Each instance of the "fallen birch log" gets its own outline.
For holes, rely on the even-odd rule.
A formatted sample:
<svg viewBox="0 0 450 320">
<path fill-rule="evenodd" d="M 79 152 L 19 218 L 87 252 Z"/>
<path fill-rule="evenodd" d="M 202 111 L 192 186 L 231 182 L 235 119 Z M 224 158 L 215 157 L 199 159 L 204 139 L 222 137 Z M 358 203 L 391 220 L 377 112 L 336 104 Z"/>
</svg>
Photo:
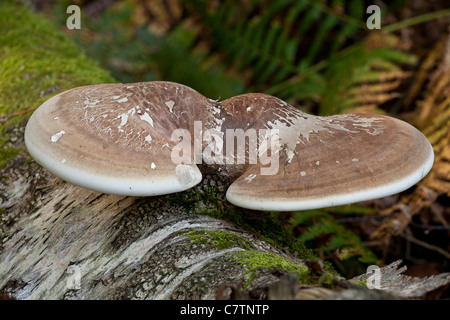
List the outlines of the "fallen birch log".
<svg viewBox="0 0 450 320">
<path fill-rule="evenodd" d="M 322 290 L 315 298 L 343 298 L 332 294 L 354 288 L 349 282 L 332 280 L 335 274 L 288 234 L 275 219 L 268 214 L 234 207 L 225 200 L 225 191 L 229 182 L 204 170 L 204 180 L 197 186 L 184 192 L 154 197 L 125 197 L 94 192 L 65 182 L 50 173 L 31 159 L 25 148 L 23 135 L 26 122 L 34 108 L 56 93 L 81 85 L 113 81 L 109 76 L 78 52 L 73 44 L 57 32 L 49 22 L 23 8 L 3 3 L 0 7 L 2 30 L 8 30 L 0 41 L 7 56 L 2 56 L 2 69 L 6 70 L 1 89 L 2 158 L 0 192 L 0 295 L 15 299 L 185 299 L 244 298 L 295 299 L 305 284 L 314 287 L 327 286 L 333 289 Z M 413 290 L 402 282 L 401 295 L 396 292 L 395 280 L 381 297 L 421 297 L 427 292 L 450 282 L 448 273 L 433 279 L 425 290 Z M 359 292 L 372 293 L 365 285 L 358 285 Z M 409 279 L 408 283 L 414 286 L 421 282 Z M 279 285 L 286 285 L 292 289 L 284 290 Z M 361 294 L 362 299 L 375 296 Z M 43 40 L 47 46 L 39 45 Z"/>
</svg>

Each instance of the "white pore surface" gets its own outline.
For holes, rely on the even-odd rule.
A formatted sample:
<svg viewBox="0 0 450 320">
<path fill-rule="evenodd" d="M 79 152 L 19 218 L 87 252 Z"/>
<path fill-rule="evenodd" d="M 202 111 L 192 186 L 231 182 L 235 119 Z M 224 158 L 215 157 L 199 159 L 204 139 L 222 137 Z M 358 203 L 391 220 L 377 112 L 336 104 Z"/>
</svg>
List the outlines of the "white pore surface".
<svg viewBox="0 0 450 320">
<path fill-rule="evenodd" d="M 160 174 L 150 175 L 145 176 L 120 178 L 98 174 L 93 174 L 70 166 L 70 159 L 63 160 L 51 158 L 29 141 L 32 140 L 25 131 L 25 141 L 28 151 L 34 159 L 49 171 L 64 180 L 71 183 L 91 190 L 108 194 L 113 194 L 127 196 L 150 196 L 167 194 L 187 190 L 200 182 L 202 178 L 202 174 L 195 165 L 190 166 L 189 170 L 184 169 L 189 172 L 189 179 L 179 177 L 174 167 L 172 175 L 169 171 L 165 177 Z"/>
<path fill-rule="evenodd" d="M 314 198 L 286 199 L 278 199 L 270 198 L 270 195 L 261 195 L 258 197 L 250 197 L 243 195 L 227 193 L 226 197 L 229 202 L 237 206 L 255 210 L 280 211 L 288 211 L 305 210 L 329 207 L 348 204 L 380 198 L 395 194 L 404 191 L 424 178 L 431 169 L 434 161 L 434 153 L 430 144 L 429 156 L 423 165 L 409 175 L 390 183 L 372 188 L 363 189 L 355 192 L 347 193 L 338 193 Z"/>
</svg>

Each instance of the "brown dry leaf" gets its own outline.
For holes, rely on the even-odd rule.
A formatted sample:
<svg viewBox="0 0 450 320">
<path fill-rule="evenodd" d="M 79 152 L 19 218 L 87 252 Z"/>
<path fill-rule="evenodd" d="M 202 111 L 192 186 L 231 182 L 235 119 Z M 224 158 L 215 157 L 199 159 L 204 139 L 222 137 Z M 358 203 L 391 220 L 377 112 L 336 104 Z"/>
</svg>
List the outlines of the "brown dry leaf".
<svg viewBox="0 0 450 320">
<path fill-rule="evenodd" d="M 387 93 L 366 94 L 361 94 L 357 96 L 354 98 L 355 102 L 359 105 L 363 105 L 371 103 L 375 103 L 375 104 L 379 105 L 399 97 L 401 93 L 393 92 L 385 92 Z"/>
<path fill-rule="evenodd" d="M 154 33 L 161 35 L 166 34 L 173 26 L 179 22 L 182 17 L 183 11 L 183 3 L 179 0 L 133 0 L 137 6 L 137 10 L 134 10 L 134 21 L 145 23 Z"/>
<path fill-rule="evenodd" d="M 370 236 L 371 239 L 385 239 L 393 235 L 398 235 L 404 232 L 404 231 L 410 223 L 412 217 L 411 208 L 405 204 L 401 203 L 393 206 L 385 210 L 385 215 L 388 211 L 390 214 L 389 216 Z"/>
<path fill-rule="evenodd" d="M 330 289 L 318 287 L 311 287 L 309 288 L 300 288 L 297 293 L 294 299 L 297 300 L 316 300 L 325 298 L 333 293 L 334 292 Z"/>
<path fill-rule="evenodd" d="M 400 79 L 396 79 L 394 80 L 389 82 L 381 83 L 377 83 L 370 85 L 364 84 L 359 87 L 360 94 L 361 93 L 372 94 L 381 92 L 385 92 L 393 90 L 397 88 L 398 88 L 401 83 Z M 405 75 L 409 75 L 412 73 L 405 73 Z"/>
<path fill-rule="evenodd" d="M 450 64 L 449 60 L 450 50 L 450 36 L 445 36 L 431 49 L 419 68 L 415 77 L 415 81 L 405 101 L 406 106 L 416 100 L 417 106 L 415 114 L 409 121 L 421 129 L 433 146 L 435 154 L 435 162 L 429 174 L 420 182 L 416 186 L 412 193 L 405 192 L 400 198 L 397 204 L 383 210 L 381 214 L 388 218 L 370 235 L 371 239 L 387 239 L 392 235 L 399 235 L 405 232 L 409 225 L 413 216 L 419 214 L 434 215 L 441 224 L 448 225 L 444 216 L 433 213 L 437 198 L 443 195 L 450 198 L 450 91 Z M 419 94 L 421 99 L 417 101 Z"/>
<path fill-rule="evenodd" d="M 443 59 L 441 60 L 442 64 L 438 66 L 431 78 L 435 81 L 430 81 L 428 88 L 434 88 L 428 91 L 424 99 L 425 103 L 421 105 L 419 120 L 422 123 L 430 123 L 424 130 L 424 134 L 428 137 L 433 147 L 435 154 L 435 160 L 434 165 L 431 171 L 421 184 L 432 189 L 439 195 L 444 194 L 450 198 L 450 97 L 448 93 L 450 86 L 450 69 L 447 65 L 445 56 L 449 54 L 446 50 L 450 51 L 450 46 L 444 46 L 445 51 L 442 53 Z M 446 39 L 450 44 L 450 37 Z"/>
<path fill-rule="evenodd" d="M 416 59 L 414 55 L 404 50 L 404 44 L 396 35 L 380 32 L 378 33 L 373 33 L 364 40 L 364 47 L 369 50 L 380 48 L 389 48 L 408 53 L 409 57 L 408 62 L 404 61 L 405 65 L 402 65 L 383 59 L 376 59 L 370 62 L 365 71 L 355 76 L 354 82 L 351 89 L 347 93 L 347 97 L 348 101 L 352 101 L 355 106 L 346 111 L 346 113 L 353 113 L 361 108 L 372 111 L 383 104 L 401 97 L 400 88 L 409 81 L 414 74 L 410 71 L 406 70 L 406 65 L 412 65 L 416 63 Z"/>
<path fill-rule="evenodd" d="M 418 70 L 415 75 L 415 79 L 413 84 L 410 88 L 403 105 L 407 108 L 411 105 L 416 98 L 420 95 L 422 87 L 426 81 L 430 73 L 432 68 L 436 65 L 436 61 L 442 57 L 442 51 L 444 47 L 447 40 L 445 36 L 439 41 L 437 42 L 433 48 L 429 51 L 427 56 L 420 66 Z"/>
<path fill-rule="evenodd" d="M 344 113 L 348 114 L 361 113 L 369 113 L 386 114 L 385 110 L 379 109 L 377 104 L 363 104 L 357 107 L 345 110 Z"/>
</svg>

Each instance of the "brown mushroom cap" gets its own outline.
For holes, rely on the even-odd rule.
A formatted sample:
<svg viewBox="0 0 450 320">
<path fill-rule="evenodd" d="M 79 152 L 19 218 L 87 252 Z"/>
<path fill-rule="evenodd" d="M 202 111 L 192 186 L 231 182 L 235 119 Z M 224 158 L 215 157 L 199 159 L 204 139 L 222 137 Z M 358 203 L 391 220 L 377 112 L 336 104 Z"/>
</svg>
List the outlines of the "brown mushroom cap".
<svg viewBox="0 0 450 320">
<path fill-rule="evenodd" d="M 200 182 L 202 176 L 195 163 L 176 164 L 171 161 L 172 148 L 177 142 L 171 141 L 171 133 L 178 128 L 185 128 L 192 131 L 192 125 L 195 118 L 209 121 L 206 110 L 211 107 L 211 101 L 189 87 L 168 82 L 150 82 L 130 84 L 105 84 L 80 87 L 64 92 L 48 100 L 34 112 L 27 125 L 25 136 L 25 141 L 30 154 L 47 169 L 65 180 L 89 189 L 106 193 L 137 196 L 143 196 L 163 194 L 185 190 Z"/>
<path fill-rule="evenodd" d="M 196 125 L 201 122 L 201 134 L 213 129 L 223 144 L 219 151 L 228 143 L 226 130 L 271 130 L 276 133 L 278 146 L 272 145 L 266 150 L 278 166 L 275 172 L 262 174 L 268 163 L 250 163 L 250 141 L 246 147 L 244 164 L 232 165 L 225 160 L 221 165 L 236 178 L 227 191 L 227 199 L 234 204 L 251 209 L 283 211 L 323 207 L 350 203 L 377 198 L 405 190 L 424 177 L 433 165 L 433 153 L 430 143 L 417 129 L 402 121 L 387 116 L 362 114 L 321 117 L 306 114 L 277 98 L 262 94 L 244 94 L 219 102 L 208 99 L 191 88 L 171 82 L 144 82 L 131 84 L 103 84 L 76 88 L 62 93 L 50 99 L 37 109 L 28 122 L 25 134 L 25 141 L 30 154 L 47 169 L 65 180 L 86 188 L 106 193 L 136 196 L 164 194 L 186 190 L 201 181 L 202 176 L 196 165 L 195 152 Z M 186 130 L 193 139 L 189 141 L 192 155 L 182 163 L 174 163 L 172 156 L 178 141 L 172 141 L 172 134 L 179 129 Z M 201 140 L 200 146 L 203 151 L 206 142 Z M 232 157 L 236 156 L 238 150 L 232 150 Z M 259 137 L 258 146 L 263 146 Z"/>
<path fill-rule="evenodd" d="M 424 135 L 412 126 L 400 120 L 387 116 L 368 114 L 345 114 L 327 117 L 311 116 L 287 105 L 279 99 L 264 95 L 245 95 L 235 98 L 230 102 L 224 101 L 224 104 L 232 104 L 235 111 L 241 103 L 246 109 L 264 111 L 257 117 L 262 120 L 255 125 L 271 129 L 280 129 L 280 152 L 279 171 L 274 175 L 261 175 L 261 164 L 249 165 L 246 171 L 227 189 L 227 199 L 233 204 L 250 209 L 284 211 L 309 209 L 353 203 L 382 197 L 400 192 L 412 186 L 424 177 L 432 167 L 434 157 L 432 147 Z"/>
</svg>

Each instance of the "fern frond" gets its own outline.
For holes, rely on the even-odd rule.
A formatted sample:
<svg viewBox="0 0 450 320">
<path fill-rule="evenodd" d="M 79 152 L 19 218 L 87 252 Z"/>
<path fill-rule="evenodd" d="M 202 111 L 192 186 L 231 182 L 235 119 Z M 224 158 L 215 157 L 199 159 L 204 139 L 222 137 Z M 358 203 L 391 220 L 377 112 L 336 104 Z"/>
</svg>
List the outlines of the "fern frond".
<svg viewBox="0 0 450 320">
<path fill-rule="evenodd" d="M 325 210 L 310 210 L 299 212 L 295 212 L 293 215 L 294 220 L 293 227 L 302 226 L 302 232 L 299 239 L 305 242 L 317 240 L 322 237 L 326 238 L 325 243 L 321 246 L 316 248 L 317 251 L 330 253 L 334 253 L 335 257 L 342 261 L 355 257 L 360 261 L 366 263 L 375 263 L 377 259 L 374 253 L 369 250 L 362 242 L 360 238 L 354 233 L 348 229 L 329 213 Z M 349 207 L 339 212 L 344 213 L 346 209 L 350 212 L 364 214 L 370 212 L 369 208 L 354 206 L 347 206 Z"/>
<path fill-rule="evenodd" d="M 352 0 L 347 10 L 339 1 L 332 1 L 325 5 L 323 1 L 313 0 L 295 1 L 291 0 L 255 1 L 245 3 L 227 0 L 212 9 L 208 0 L 192 1 L 191 11 L 197 14 L 201 23 L 208 27 L 205 29 L 213 47 L 222 52 L 228 65 L 235 65 L 241 73 L 249 70 L 251 77 L 247 83 L 248 91 L 263 91 L 275 83 L 279 83 L 293 76 L 301 74 L 308 78 L 310 66 L 329 57 L 343 47 L 347 41 L 361 29 L 360 12 L 351 11 L 356 3 L 360 7 L 363 0 Z M 304 95 L 297 90 L 274 92 L 281 98 L 297 98 Z M 322 88 L 318 86 L 311 86 L 315 81 L 310 81 L 310 87 L 314 92 L 308 96 L 317 95 Z"/>
<path fill-rule="evenodd" d="M 418 115 L 415 124 L 420 127 L 424 128 L 423 130 L 433 147 L 435 155 L 435 164 L 429 175 L 423 180 L 422 185 L 432 189 L 440 195 L 443 194 L 450 198 L 450 93 L 450 40 L 446 34 L 437 47 L 432 49 L 422 65 L 429 64 L 428 57 L 432 57 L 434 71 L 429 74 L 427 84 L 419 87 L 423 93 L 423 95 L 418 103 Z M 419 78 L 417 81 L 422 82 Z"/>
<path fill-rule="evenodd" d="M 321 98 L 319 113 L 324 114 L 331 114 L 344 112 L 349 109 L 357 109 L 368 105 L 379 106 L 400 96 L 395 90 L 401 86 L 403 80 L 412 76 L 411 72 L 404 69 L 415 64 L 417 60 L 414 55 L 402 52 L 397 46 L 397 42 L 390 38 L 394 37 L 382 33 L 369 36 L 362 42 L 355 45 L 343 55 L 331 62 L 325 74 L 326 87 Z M 382 37 L 389 37 L 383 42 Z"/>
</svg>

